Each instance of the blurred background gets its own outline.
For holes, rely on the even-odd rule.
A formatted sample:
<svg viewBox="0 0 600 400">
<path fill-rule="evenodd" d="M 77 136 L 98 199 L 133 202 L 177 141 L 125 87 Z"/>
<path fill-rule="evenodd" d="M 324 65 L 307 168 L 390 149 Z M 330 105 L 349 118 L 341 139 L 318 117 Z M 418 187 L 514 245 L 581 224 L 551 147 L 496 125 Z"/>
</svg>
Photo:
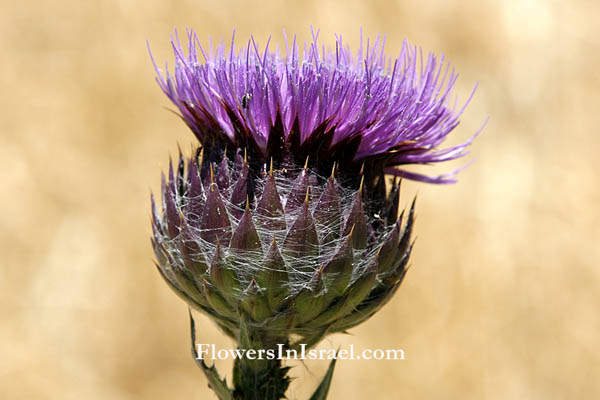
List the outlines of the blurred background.
<svg viewBox="0 0 600 400">
<path fill-rule="evenodd" d="M 160 174 L 179 146 L 188 150 L 194 140 L 156 84 L 145 41 L 149 40 L 158 63 L 173 60 L 168 38 L 174 29 L 195 28 L 203 42 L 229 40 L 234 27 L 240 44 L 252 33 L 262 45 L 270 34 L 276 43 L 282 43 L 282 29 L 308 40 L 311 24 L 321 29 L 320 43 L 333 44 L 337 32 L 353 47 L 358 43 L 360 26 L 370 36 L 387 33 L 387 54 L 397 56 L 403 38 L 439 55 L 443 51 L 461 75 L 456 92 L 463 102 L 477 81 L 480 87 L 449 142 L 465 140 L 490 116 L 488 125 L 471 149 L 475 163 L 459 175 L 460 183 L 448 186 L 406 183 L 402 201 L 405 205 L 418 193 L 417 241 L 409 274 L 395 298 L 379 314 L 347 335 L 334 335 L 321 344 L 322 349 L 353 345 L 358 349 L 405 349 L 405 361 L 339 361 L 330 394 L 331 399 L 578 399 L 600 397 L 600 267 L 600 187 L 599 183 L 600 123 L 600 31 L 597 26 L 599 1 L 518 0 L 496 1 L 251 1 L 59 1 L 3 2 L 0 17 L 0 183 L 0 399 L 211 399 L 213 395 L 190 356 L 187 308 L 166 286 L 154 268 L 150 240 L 149 195 L 159 189 Z M 326 362 L 308 362 L 294 366 L 290 399 L 307 399 L 326 367 Z M 232 347 L 208 319 L 198 316 L 198 341 L 224 348 Z M 463 164 L 421 168 L 420 172 L 441 173 Z M 219 370 L 230 379 L 230 363 L 218 363 Z"/>
</svg>

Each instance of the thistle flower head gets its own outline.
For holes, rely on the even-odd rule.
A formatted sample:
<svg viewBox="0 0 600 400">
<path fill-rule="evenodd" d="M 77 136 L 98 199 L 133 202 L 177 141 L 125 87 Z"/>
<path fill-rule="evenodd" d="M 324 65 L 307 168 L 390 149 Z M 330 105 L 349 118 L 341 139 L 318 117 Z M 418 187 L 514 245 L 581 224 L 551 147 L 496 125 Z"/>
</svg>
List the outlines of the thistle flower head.
<svg viewBox="0 0 600 400">
<path fill-rule="evenodd" d="M 440 148 L 447 135 L 459 124 L 459 118 L 466 104 L 461 109 L 449 105 L 452 90 L 458 76 L 441 57 L 429 54 L 424 62 L 421 50 L 404 42 L 397 59 L 384 54 L 385 39 L 378 36 L 374 41 L 366 40 L 355 53 L 345 46 L 341 36 L 337 36 L 334 47 L 328 49 L 318 43 L 318 32 L 313 32 L 313 41 L 300 48 L 295 36 L 290 43 L 285 36 L 285 51 L 271 51 L 270 40 L 262 50 L 252 38 L 243 48 L 237 49 L 233 37 L 229 49 L 224 44 L 205 50 L 192 30 L 187 33 L 187 53 L 175 32 L 172 42 L 175 55 L 174 73 L 166 67 L 164 75 L 155 63 L 158 84 L 178 109 L 181 116 L 203 145 L 207 154 L 217 154 L 215 160 L 221 157 L 226 148 L 233 154 L 239 148 L 245 149 L 253 160 L 259 159 L 264 162 L 294 159 L 300 166 L 310 155 L 310 167 L 325 176 L 335 162 L 344 174 L 355 177 L 363 164 L 370 173 L 366 185 L 370 189 L 372 176 L 379 177 L 384 173 L 421 181 L 436 183 L 454 182 L 453 173 L 432 177 L 407 171 L 402 166 L 409 164 L 430 164 L 459 158 L 465 155 L 472 139 L 454 147 Z"/>
<path fill-rule="evenodd" d="M 180 154 L 178 165 L 163 179 L 161 211 L 153 202 L 153 245 L 162 277 L 189 305 L 213 318 L 222 329 L 241 343 L 250 328 L 266 347 L 276 339 L 289 344 L 290 335 L 300 336 L 302 341 L 314 344 L 328 333 L 343 331 L 369 318 L 389 300 L 404 278 L 411 249 L 412 206 L 405 219 L 398 213 L 399 177 L 435 183 L 453 182 L 452 174 L 431 177 L 406 171 L 404 165 L 442 162 L 464 156 L 472 139 L 455 147 L 438 148 L 458 123 L 463 108 L 449 107 L 450 94 L 458 76 L 442 59 L 430 54 L 424 62 L 421 51 L 404 43 L 397 59 L 384 55 L 385 39 L 368 40 L 353 54 L 337 36 L 334 50 L 318 45 L 318 32 L 302 51 L 295 38 L 286 44 L 285 54 L 268 46 L 260 50 L 253 38 L 240 50 L 222 45 L 207 51 L 200 45 L 196 34 L 189 31 L 185 52 L 176 34 L 172 41 L 175 57 L 174 73 L 158 71 L 158 82 L 200 142 L 197 153 L 186 159 Z M 395 175 L 390 187 L 384 175 Z"/>
</svg>

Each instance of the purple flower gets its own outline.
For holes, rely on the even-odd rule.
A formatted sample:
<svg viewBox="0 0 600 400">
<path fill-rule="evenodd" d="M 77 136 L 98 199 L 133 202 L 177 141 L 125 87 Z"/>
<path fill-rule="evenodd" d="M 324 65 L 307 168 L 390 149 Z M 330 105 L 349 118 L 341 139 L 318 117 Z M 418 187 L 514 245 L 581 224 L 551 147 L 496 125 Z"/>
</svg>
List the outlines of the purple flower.
<svg viewBox="0 0 600 400">
<path fill-rule="evenodd" d="M 459 118 L 471 98 L 460 108 L 448 105 L 458 75 L 444 61 L 429 53 L 425 62 L 421 50 L 404 43 L 397 59 L 384 56 L 385 39 L 367 40 L 354 55 L 337 36 L 334 51 L 318 45 L 318 31 L 301 53 L 295 37 L 290 45 L 286 37 L 285 57 L 277 50 L 259 49 L 253 38 L 241 49 L 220 45 L 206 52 L 193 31 L 188 32 L 187 55 L 175 33 L 172 43 L 175 54 L 175 71 L 162 73 L 156 65 L 157 81 L 201 143 L 191 157 L 180 154 L 176 167 L 170 165 L 168 178 L 163 177 L 160 209 L 152 198 L 152 242 L 159 272 L 169 286 L 193 309 L 209 317 L 243 349 L 273 350 L 281 344 L 287 349 L 314 346 L 330 333 L 345 332 L 369 319 L 391 299 L 404 279 L 413 245 L 414 201 L 407 212 L 399 212 L 400 177 L 432 183 L 451 183 L 457 171 L 432 177 L 405 170 L 404 165 L 436 163 L 464 157 L 475 136 L 458 146 L 440 148 L 447 135 L 459 124 Z M 243 398 L 282 399 L 289 385 L 288 368 L 279 360 L 260 361 L 235 359 L 232 389 L 211 366 L 198 362 L 220 399 Z M 312 398 L 325 399 L 335 364 L 334 360 Z M 192 340 L 195 344 L 195 328 L 191 314 Z M 395 175 L 390 182 L 385 175 Z"/>
<path fill-rule="evenodd" d="M 290 46 L 284 32 L 286 45 L 285 56 L 278 50 L 270 52 L 269 41 L 264 49 L 259 49 L 253 37 L 242 49 L 236 49 L 233 37 L 229 49 L 222 45 L 208 51 L 201 46 L 195 32 L 189 30 L 186 55 L 176 32 L 171 42 L 175 53 L 175 67 L 172 75 L 166 67 L 164 75 L 155 64 L 158 84 L 177 107 L 183 119 L 205 147 L 231 148 L 248 148 L 256 157 L 281 159 L 288 151 L 301 165 L 308 155 L 319 170 L 328 171 L 333 162 L 354 171 L 365 162 L 382 172 L 410 179 L 434 183 L 451 183 L 456 172 L 432 177 L 404 170 L 400 166 L 408 164 L 429 164 L 460 158 L 468 153 L 467 149 L 476 135 L 460 145 L 439 149 L 446 136 L 459 124 L 459 118 L 473 94 L 461 108 L 449 105 L 452 89 L 459 75 L 443 60 L 430 53 L 425 62 L 421 50 L 404 42 L 397 59 L 384 55 L 385 37 L 363 43 L 355 54 L 343 44 L 342 37 L 337 35 L 334 51 L 318 44 L 318 33 L 313 32 L 313 40 L 301 51 L 295 36 Z"/>
</svg>

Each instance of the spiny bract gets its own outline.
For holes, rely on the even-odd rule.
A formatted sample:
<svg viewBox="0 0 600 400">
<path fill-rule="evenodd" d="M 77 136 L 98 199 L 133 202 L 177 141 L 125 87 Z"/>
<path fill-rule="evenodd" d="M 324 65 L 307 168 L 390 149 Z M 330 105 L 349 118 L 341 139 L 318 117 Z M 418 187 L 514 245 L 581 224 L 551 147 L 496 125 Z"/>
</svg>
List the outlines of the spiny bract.
<svg viewBox="0 0 600 400">
<path fill-rule="evenodd" d="M 238 152 L 232 161 L 224 155 L 220 163 L 211 163 L 200 155 L 186 161 L 180 156 L 177 172 L 170 168 L 168 180 L 163 179 L 162 213 L 157 213 L 153 200 L 153 244 L 161 273 L 172 289 L 194 308 L 211 316 L 225 332 L 237 340 L 241 323 L 246 323 L 265 332 L 271 339 L 287 342 L 290 335 L 299 335 L 304 343 L 316 342 L 326 334 L 346 330 L 369 318 L 392 296 L 404 277 L 411 246 L 409 241 L 413 218 L 412 207 L 403 228 L 402 217 L 397 219 L 399 187 L 395 182 L 376 219 L 366 214 L 362 183 L 357 190 L 344 188 L 337 182 L 335 168 L 329 177 L 319 176 L 306 167 L 280 166 L 276 169 L 266 165 L 253 175 L 247 160 Z M 205 175 L 200 172 L 202 164 L 208 165 Z"/>
</svg>

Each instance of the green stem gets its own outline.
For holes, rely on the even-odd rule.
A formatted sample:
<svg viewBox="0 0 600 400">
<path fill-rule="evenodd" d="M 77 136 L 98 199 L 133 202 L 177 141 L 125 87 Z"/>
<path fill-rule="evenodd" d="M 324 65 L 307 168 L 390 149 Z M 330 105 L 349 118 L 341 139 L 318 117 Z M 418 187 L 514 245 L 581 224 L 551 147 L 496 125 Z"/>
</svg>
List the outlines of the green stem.
<svg viewBox="0 0 600 400">
<path fill-rule="evenodd" d="M 235 361 L 233 373 L 234 389 L 234 399 L 253 400 L 279 400 L 285 398 L 285 393 L 291 381 L 287 375 L 289 368 L 282 366 L 281 360 L 250 360 L 243 358 Z"/>
<path fill-rule="evenodd" d="M 240 345 L 237 350 L 245 352 L 245 356 L 236 358 L 234 363 L 233 378 L 234 389 L 230 388 L 225 380 L 221 378 L 214 365 L 209 367 L 198 356 L 196 349 L 195 322 L 190 308 L 189 312 L 192 354 L 197 364 L 202 370 L 208 380 L 209 386 L 215 393 L 220 400 L 276 400 L 285 399 L 285 393 L 290 383 L 290 378 L 286 375 L 291 367 L 284 367 L 278 356 L 278 344 L 283 344 L 284 348 L 288 348 L 289 344 L 286 337 L 274 337 L 268 334 L 262 329 L 248 325 L 246 317 L 242 315 L 238 340 Z M 310 400 L 325 400 L 328 393 L 335 365 L 334 359 L 322 381 Z M 322 337 L 322 333 L 318 333 L 315 337 L 309 339 L 309 344 L 318 337 Z M 248 350 L 254 350 L 250 357 L 248 355 Z"/>
<path fill-rule="evenodd" d="M 233 373 L 234 393 L 234 399 L 251 400 L 277 400 L 285 398 L 285 392 L 289 386 L 290 380 L 287 374 L 289 367 L 283 366 L 282 361 L 277 358 L 277 344 L 287 345 L 287 338 L 273 337 L 263 329 L 250 325 L 245 317 L 241 315 L 241 321 L 239 343 L 239 351 L 245 351 L 245 356 L 235 360 Z"/>
</svg>

